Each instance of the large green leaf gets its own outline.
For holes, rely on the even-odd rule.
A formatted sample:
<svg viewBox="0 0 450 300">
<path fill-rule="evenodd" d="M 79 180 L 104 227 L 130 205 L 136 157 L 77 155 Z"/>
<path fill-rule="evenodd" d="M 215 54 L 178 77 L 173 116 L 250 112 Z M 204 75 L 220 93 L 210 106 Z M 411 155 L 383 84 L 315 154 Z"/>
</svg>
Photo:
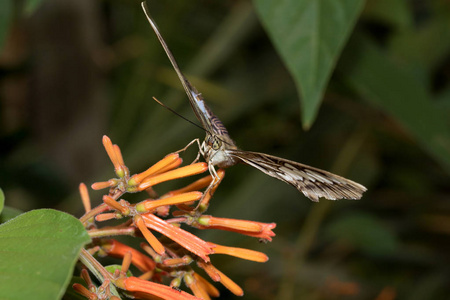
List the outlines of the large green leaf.
<svg viewBox="0 0 450 300">
<path fill-rule="evenodd" d="M 338 68 L 356 90 L 367 100 L 390 115 L 402 125 L 417 141 L 421 146 L 450 171 L 450 130 L 448 114 L 433 102 L 424 82 L 414 76 L 404 67 L 397 64 L 381 51 L 370 40 L 358 34 L 350 43 Z"/>
<path fill-rule="evenodd" d="M 363 6 L 365 0 L 285 0 L 281 1 L 263 0 L 254 0 L 254 5 L 271 39 L 294 79 L 301 98 L 303 125 L 306 129 L 310 127 L 315 118 L 327 84 L 338 57 L 353 28 Z"/>
<path fill-rule="evenodd" d="M 61 298 L 72 275 L 81 247 L 91 240 L 80 222 L 72 216 L 65 213 L 53 210 L 42 209 L 29 212 L 21 215 L 0 226 L 0 299 L 18 300 L 27 299 L 40 299 L 44 300 Z"/>
</svg>

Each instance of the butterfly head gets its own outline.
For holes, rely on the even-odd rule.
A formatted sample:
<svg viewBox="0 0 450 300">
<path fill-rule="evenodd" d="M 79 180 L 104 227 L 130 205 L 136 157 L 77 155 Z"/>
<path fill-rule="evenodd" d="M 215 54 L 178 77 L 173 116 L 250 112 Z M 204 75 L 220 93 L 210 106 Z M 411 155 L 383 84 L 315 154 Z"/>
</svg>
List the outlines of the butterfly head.
<svg viewBox="0 0 450 300">
<path fill-rule="evenodd" d="M 204 158 L 208 163 L 218 167 L 225 168 L 233 165 L 237 162 L 235 158 L 229 155 L 228 151 L 231 149 L 237 149 L 233 141 L 227 136 L 221 136 L 213 134 L 208 133 L 204 141 L 201 146 Z"/>
</svg>

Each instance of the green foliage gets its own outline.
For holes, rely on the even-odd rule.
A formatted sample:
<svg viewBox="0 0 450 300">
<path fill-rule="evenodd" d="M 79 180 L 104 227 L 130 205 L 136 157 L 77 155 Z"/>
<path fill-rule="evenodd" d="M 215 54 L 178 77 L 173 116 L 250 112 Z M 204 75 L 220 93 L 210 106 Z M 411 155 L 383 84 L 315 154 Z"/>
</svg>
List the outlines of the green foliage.
<svg viewBox="0 0 450 300">
<path fill-rule="evenodd" d="M 333 222 L 330 222 L 325 229 L 325 234 L 331 240 L 346 244 L 351 247 L 361 251 L 365 254 L 370 255 L 388 256 L 396 254 L 399 249 L 399 242 L 397 238 L 389 228 L 383 224 L 375 217 L 368 214 L 355 213 L 351 214 L 350 213 L 340 217 Z"/>
<path fill-rule="evenodd" d="M 5 43 L 8 36 L 11 24 L 13 20 L 14 12 L 20 7 L 21 2 L 12 0 L 4 0 L 0 2 L 0 52 L 3 48 Z M 31 15 L 39 6 L 44 0 L 27 0 L 22 4 L 24 4 L 23 9 L 23 15 L 27 16 Z"/>
<path fill-rule="evenodd" d="M 255 0 L 254 4 L 274 44 L 294 78 L 298 89 L 302 105 L 303 127 L 309 128 L 316 117 L 328 81 L 343 47 L 352 30 L 364 4 L 363 0 L 338 1 L 332 0 L 293 0 L 285 1 Z"/>
<path fill-rule="evenodd" d="M 450 187 L 450 7 L 447 1 L 369 0 L 201 1 L 149 1 L 150 9 L 180 66 L 227 128 L 231 136 L 242 149 L 265 152 L 329 170 L 358 181 L 368 187 L 368 191 L 360 201 L 329 202 L 319 214 L 316 208 L 324 203 L 312 204 L 294 189 L 245 166 L 238 166 L 228 169 L 224 180 L 214 197 L 211 214 L 277 222 L 275 241 L 258 249 L 270 255 L 269 262 L 258 267 L 243 268 L 241 263 L 223 263 L 227 276 L 241 279 L 240 284 L 252 278 L 258 283 L 245 291 L 249 299 L 275 298 L 292 288 L 290 299 L 345 298 L 329 288 L 323 278 L 344 278 L 359 285 L 361 292 L 351 299 L 376 299 L 385 287 L 395 289 L 399 299 L 447 299 L 450 289 L 445 283 L 449 273 L 444 262 L 450 259 L 447 243 L 450 233 L 450 211 L 447 204 Z M 28 44 L 18 44 L 26 55 L 6 65 L 1 74 L 6 93 L 2 94 L 0 145 L 0 182 L 8 197 L 0 218 L 3 223 L 17 214 L 8 208 L 14 206 L 26 211 L 36 207 L 55 207 L 75 214 L 81 209 L 74 187 L 81 181 L 88 183 L 103 180 L 112 168 L 101 150 L 101 134 L 108 134 L 121 148 L 128 167 L 136 174 L 168 153 L 182 148 L 194 138 L 202 138 L 204 133 L 169 113 L 149 99 L 154 96 L 186 117 L 195 118 L 179 82 L 137 3 L 132 1 L 90 1 L 94 11 L 56 6 L 64 2 L 53 1 L 49 6 L 54 23 L 47 23 L 50 17 L 42 11 L 26 30 Z M 0 1 L 0 45 L 4 41 L 13 17 L 12 1 Z M 214 242 L 234 246 L 247 243 L 246 239 L 200 232 Z M 186 163 L 192 161 L 197 153 L 193 147 L 182 155 Z M 60 244 L 51 238 L 39 246 Z M 56 114 L 58 122 L 45 125 Z M 41 1 L 27 1 L 26 8 Z M 96 134 L 94 143 L 85 137 Z M 293 265 L 294 273 L 286 271 L 288 265 Z M 286 256 L 296 257 L 293 264 Z M 41 24 L 59 24 L 46 27 Z"/>
<path fill-rule="evenodd" d="M 81 247 L 91 240 L 79 220 L 68 214 L 53 210 L 34 210 L 17 217 L 0 226 L 0 243 L 1 247 L 0 258 L 0 299 L 60 299 L 64 293 L 67 286 L 70 281 Z"/>
<path fill-rule="evenodd" d="M 408 67 L 399 67 L 387 56 L 382 53 L 372 42 L 361 36 L 357 36 L 348 47 L 348 57 L 342 62 L 340 70 L 355 90 L 372 104 L 391 115 L 414 137 L 424 150 L 437 159 L 450 173 L 450 124 L 447 112 L 440 109 L 433 100 L 427 88 L 426 83 L 413 76 Z"/>
<path fill-rule="evenodd" d="M 24 11 L 25 15 L 29 15 L 28 16 L 34 13 L 39 6 L 45 1 L 43 0 L 26 0 L 25 3 L 24 7 Z"/>
<path fill-rule="evenodd" d="M 13 8 L 12 1 L 8 0 L 6 0 L 0 2 L 0 50 L 3 49 L 4 44 L 7 36 L 9 27 L 12 17 Z"/>
</svg>

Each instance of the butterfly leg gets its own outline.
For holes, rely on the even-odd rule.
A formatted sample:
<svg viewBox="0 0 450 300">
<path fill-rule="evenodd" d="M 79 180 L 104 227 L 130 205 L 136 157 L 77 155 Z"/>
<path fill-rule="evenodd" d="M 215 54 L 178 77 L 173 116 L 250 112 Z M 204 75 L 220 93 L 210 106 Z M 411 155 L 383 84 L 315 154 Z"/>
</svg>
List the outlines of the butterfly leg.
<svg viewBox="0 0 450 300">
<path fill-rule="evenodd" d="M 176 154 L 186 151 L 190 146 L 196 142 L 199 148 L 199 151 L 195 159 L 191 164 L 196 163 L 199 159 L 201 154 L 202 156 L 203 154 L 201 150 L 201 146 L 198 137 L 190 142 L 183 148 L 175 152 Z"/>
<path fill-rule="evenodd" d="M 200 143 L 198 138 L 195 139 L 190 142 L 183 148 L 175 152 L 176 153 L 180 153 L 186 151 L 188 147 L 189 148 L 192 144 L 194 144 L 196 141 L 200 148 Z"/>
<path fill-rule="evenodd" d="M 196 208 L 196 212 L 203 213 L 208 208 L 210 199 L 220 183 L 224 176 L 224 171 L 223 169 L 219 169 L 218 173 L 212 164 L 209 164 L 208 167 L 211 177 L 211 181 L 209 185 L 206 189 L 203 194 L 203 196 L 200 200 Z"/>
</svg>

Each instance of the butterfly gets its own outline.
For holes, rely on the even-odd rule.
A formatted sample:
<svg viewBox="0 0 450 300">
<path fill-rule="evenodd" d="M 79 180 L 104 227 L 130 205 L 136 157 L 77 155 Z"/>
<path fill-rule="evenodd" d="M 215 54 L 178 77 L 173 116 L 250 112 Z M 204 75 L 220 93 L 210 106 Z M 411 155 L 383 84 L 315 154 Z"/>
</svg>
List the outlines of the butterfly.
<svg viewBox="0 0 450 300">
<path fill-rule="evenodd" d="M 235 142 L 231 139 L 225 126 L 206 104 L 201 94 L 196 90 L 182 73 L 173 55 L 159 31 L 158 27 L 149 12 L 145 2 L 141 2 L 141 5 L 148 20 L 179 78 L 189 99 L 192 108 L 197 118 L 201 123 L 206 132 L 206 137 L 202 143 L 197 139 L 191 142 L 186 148 L 194 142 L 198 143 L 200 153 L 206 161 L 211 175 L 218 180 L 218 176 L 214 167 L 225 168 L 241 163 L 249 165 L 268 175 L 285 182 L 293 186 L 311 200 L 316 202 L 322 197 L 330 200 L 345 199 L 360 199 L 367 189 L 362 185 L 342 177 L 320 169 L 312 167 L 293 161 L 262 153 L 241 150 L 237 148 Z"/>
</svg>

